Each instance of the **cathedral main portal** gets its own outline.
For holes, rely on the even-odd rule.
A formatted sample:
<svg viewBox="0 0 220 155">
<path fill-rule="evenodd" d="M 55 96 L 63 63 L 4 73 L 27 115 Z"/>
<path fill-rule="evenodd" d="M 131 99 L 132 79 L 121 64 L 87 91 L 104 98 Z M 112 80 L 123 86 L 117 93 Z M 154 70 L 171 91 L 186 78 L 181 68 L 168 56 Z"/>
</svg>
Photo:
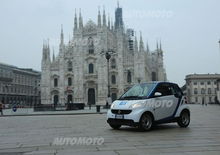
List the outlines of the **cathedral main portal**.
<svg viewBox="0 0 220 155">
<path fill-rule="evenodd" d="M 89 88 L 88 91 L 88 104 L 95 105 L 95 89 L 93 88 Z"/>
</svg>

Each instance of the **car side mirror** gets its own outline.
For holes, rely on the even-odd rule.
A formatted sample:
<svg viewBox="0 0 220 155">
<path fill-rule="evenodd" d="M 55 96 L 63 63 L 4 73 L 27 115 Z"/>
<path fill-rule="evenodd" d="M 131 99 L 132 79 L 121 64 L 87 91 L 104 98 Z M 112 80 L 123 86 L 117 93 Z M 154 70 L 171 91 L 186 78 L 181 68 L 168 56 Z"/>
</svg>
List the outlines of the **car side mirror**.
<svg viewBox="0 0 220 155">
<path fill-rule="evenodd" d="M 162 93 L 158 92 L 155 92 L 154 97 L 157 97 L 162 96 Z"/>
</svg>

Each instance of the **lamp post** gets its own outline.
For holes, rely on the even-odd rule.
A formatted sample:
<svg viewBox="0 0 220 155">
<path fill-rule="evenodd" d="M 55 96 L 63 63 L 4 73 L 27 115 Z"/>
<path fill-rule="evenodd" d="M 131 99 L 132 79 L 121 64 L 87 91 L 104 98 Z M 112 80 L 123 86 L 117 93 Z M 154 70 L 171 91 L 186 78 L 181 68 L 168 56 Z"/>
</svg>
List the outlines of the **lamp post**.
<svg viewBox="0 0 220 155">
<path fill-rule="evenodd" d="M 219 49 L 220 47 L 220 38 L 218 42 L 219 44 Z"/>
<path fill-rule="evenodd" d="M 219 52 L 220 50 L 220 38 L 218 42 L 219 46 Z"/>
<path fill-rule="evenodd" d="M 109 108 L 110 92 L 110 85 L 109 70 L 109 62 L 111 58 L 111 54 L 116 53 L 112 50 L 110 49 L 106 51 L 103 50 L 101 53 L 101 54 L 105 53 L 105 57 L 107 61 L 107 81 L 108 93 L 107 98 L 108 96 L 106 104 L 106 108 Z"/>
</svg>

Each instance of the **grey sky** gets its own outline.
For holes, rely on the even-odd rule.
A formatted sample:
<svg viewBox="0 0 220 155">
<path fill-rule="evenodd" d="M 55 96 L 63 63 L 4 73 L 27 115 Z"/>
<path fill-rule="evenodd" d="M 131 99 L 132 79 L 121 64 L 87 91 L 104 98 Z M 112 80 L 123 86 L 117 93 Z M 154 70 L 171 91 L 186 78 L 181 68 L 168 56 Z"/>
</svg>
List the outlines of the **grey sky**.
<svg viewBox="0 0 220 155">
<path fill-rule="evenodd" d="M 151 50 L 156 49 L 156 40 L 161 39 L 164 52 L 164 59 L 169 81 L 177 82 L 182 86 L 184 83 L 185 74 L 196 73 L 220 73 L 220 54 L 219 47 L 217 42 L 220 37 L 220 8 L 220 0 L 135 0 L 120 0 L 120 4 L 123 8 L 124 21 L 127 27 L 135 28 L 139 37 L 139 31 L 142 31 L 143 39 L 148 42 Z M 0 0 L 0 17 L 1 21 L 0 32 L 0 62 L 15 65 L 19 67 L 32 68 L 40 71 L 41 65 L 42 47 L 43 39 L 50 38 L 51 49 L 53 45 L 57 55 L 61 23 L 64 28 L 65 41 L 67 42 L 70 36 L 72 37 L 73 20 L 74 16 L 75 8 L 81 8 L 84 22 L 84 24 L 90 19 L 97 21 L 97 12 L 98 6 L 105 6 L 106 13 L 110 15 L 114 20 L 114 13 L 117 2 L 116 0 L 62 0 Z"/>
</svg>

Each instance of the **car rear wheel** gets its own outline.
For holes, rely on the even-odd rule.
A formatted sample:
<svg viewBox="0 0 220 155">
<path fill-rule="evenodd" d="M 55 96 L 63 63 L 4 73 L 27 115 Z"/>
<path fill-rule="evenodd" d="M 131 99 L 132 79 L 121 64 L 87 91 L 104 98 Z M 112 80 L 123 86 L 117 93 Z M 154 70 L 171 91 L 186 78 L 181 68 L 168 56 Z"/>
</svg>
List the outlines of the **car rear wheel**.
<svg viewBox="0 0 220 155">
<path fill-rule="evenodd" d="M 185 127 L 185 128 L 189 125 L 190 121 L 190 115 L 189 111 L 183 110 L 185 111 L 181 112 L 180 117 L 179 117 L 177 122 L 180 127 Z"/>
<path fill-rule="evenodd" d="M 144 131 L 149 131 L 151 128 L 153 123 L 153 119 L 151 115 L 147 113 L 144 113 L 141 118 L 139 124 L 139 129 L 140 129 Z"/>
<path fill-rule="evenodd" d="M 122 125 L 108 124 L 114 129 L 119 129 L 121 126 Z"/>
</svg>

